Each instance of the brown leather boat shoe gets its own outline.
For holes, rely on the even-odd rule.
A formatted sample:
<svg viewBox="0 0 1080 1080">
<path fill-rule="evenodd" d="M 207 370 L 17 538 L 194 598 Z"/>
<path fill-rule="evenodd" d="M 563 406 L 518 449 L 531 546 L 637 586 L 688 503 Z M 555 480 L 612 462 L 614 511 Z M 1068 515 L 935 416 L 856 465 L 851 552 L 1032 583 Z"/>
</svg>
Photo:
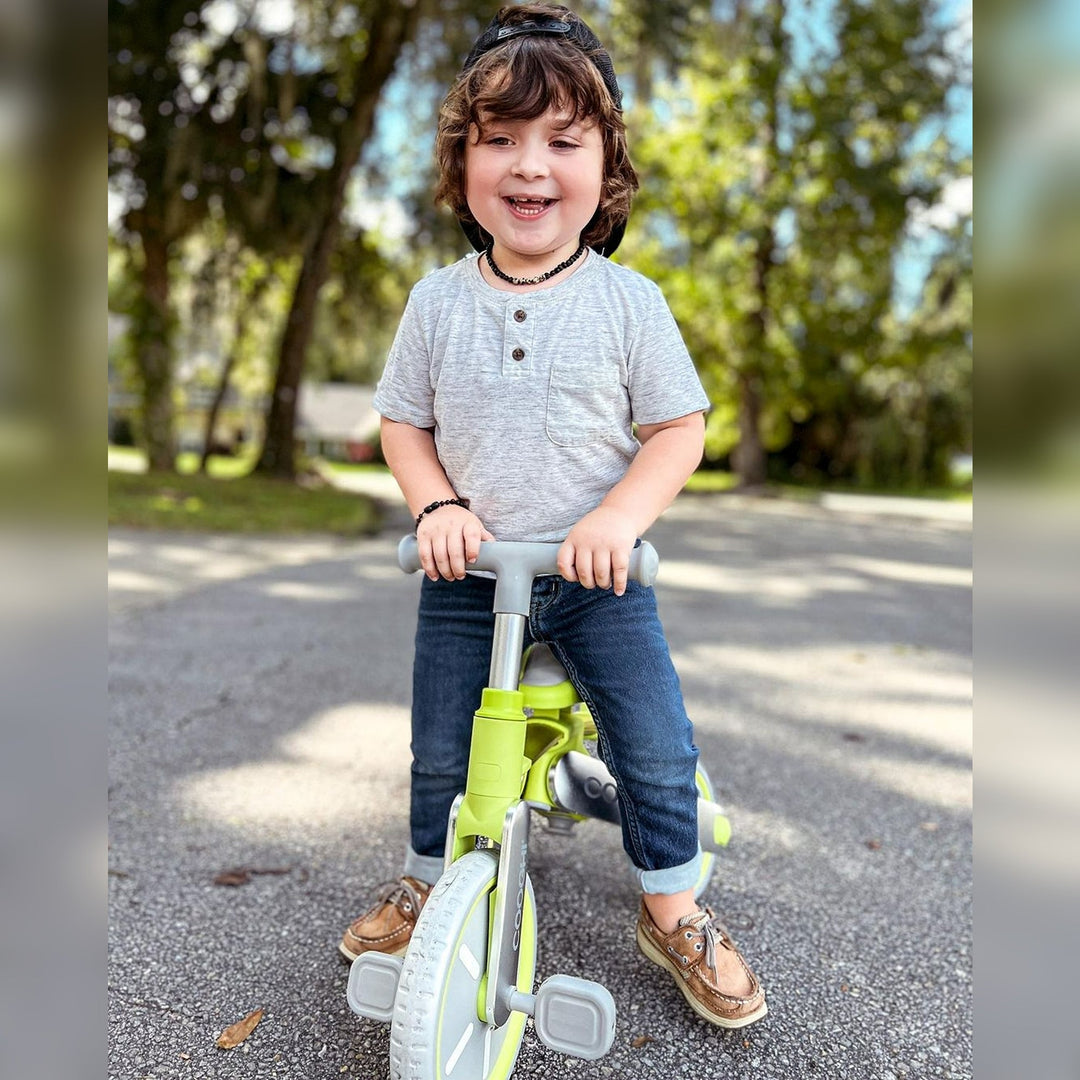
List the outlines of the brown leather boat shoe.
<svg viewBox="0 0 1080 1080">
<path fill-rule="evenodd" d="M 636 933 L 638 946 L 646 957 L 673 974 L 677 986 L 695 1012 L 707 1021 L 725 1028 L 739 1028 L 755 1022 L 767 1013 L 764 991 L 724 928 L 716 923 L 712 911 L 705 909 L 683 917 L 674 933 L 666 934 L 656 925 L 642 900 Z M 749 983 L 749 991 L 739 995 L 724 992 L 718 984 L 716 957 L 720 949 L 733 952 Z"/>
<path fill-rule="evenodd" d="M 377 903 L 363 915 L 353 921 L 344 934 L 339 947 L 340 952 L 350 961 L 366 951 L 377 951 L 393 955 L 404 955 L 417 919 L 430 892 L 431 886 L 411 877 L 404 877 L 381 887 Z"/>
</svg>

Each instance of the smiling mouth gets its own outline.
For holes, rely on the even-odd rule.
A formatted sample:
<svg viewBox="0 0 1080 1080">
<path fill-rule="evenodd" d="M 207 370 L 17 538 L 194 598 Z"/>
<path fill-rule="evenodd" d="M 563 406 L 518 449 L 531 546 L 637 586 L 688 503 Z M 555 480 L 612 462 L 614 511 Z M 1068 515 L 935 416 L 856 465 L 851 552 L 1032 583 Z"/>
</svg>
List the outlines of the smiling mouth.
<svg viewBox="0 0 1080 1080">
<path fill-rule="evenodd" d="M 537 198 L 515 197 L 511 196 L 503 199 L 516 213 L 526 216 L 537 216 L 559 200 L 548 198 Z"/>
</svg>

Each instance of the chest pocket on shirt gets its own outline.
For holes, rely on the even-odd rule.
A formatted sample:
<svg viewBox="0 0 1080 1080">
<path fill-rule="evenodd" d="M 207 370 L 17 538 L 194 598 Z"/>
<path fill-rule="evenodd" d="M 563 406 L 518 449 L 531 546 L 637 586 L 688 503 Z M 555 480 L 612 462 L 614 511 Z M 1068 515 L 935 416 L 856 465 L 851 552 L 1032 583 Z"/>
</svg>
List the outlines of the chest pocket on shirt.
<svg viewBox="0 0 1080 1080">
<path fill-rule="evenodd" d="M 557 446 L 584 446 L 598 444 L 615 433 L 623 409 L 621 400 L 625 395 L 617 369 L 580 366 L 557 362 L 551 368 L 546 416 L 546 431 L 550 440 Z"/>
</svg>

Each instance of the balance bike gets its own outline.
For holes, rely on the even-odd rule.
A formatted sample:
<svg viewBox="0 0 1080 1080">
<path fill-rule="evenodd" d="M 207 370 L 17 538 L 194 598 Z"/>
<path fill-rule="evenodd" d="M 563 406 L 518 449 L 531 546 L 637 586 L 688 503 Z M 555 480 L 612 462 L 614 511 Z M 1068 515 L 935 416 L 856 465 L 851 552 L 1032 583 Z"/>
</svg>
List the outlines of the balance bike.
<svg viewBox="0 0 1080 1080">
<path fill-rule="evenodd" d="M 466 791 L 455 799 L 449 818 L 444 870 L 422 909 L 404 958 L 366 951 L 351 964 L 347 1003 L 358 1015 L 391 1024 L 390 1057 L 392 1080 L 506 1080 L 511 1076 L 529 1016 L 542 1043 L 561 1052 L 589 1060 L 609 1051 L 615 1031 L 615 1004 L 608 990 L 597 982 L 563 974 L 551 976 L 533 993 L 537 943 L 536 905 L 527 869 L 530 814 L 537 811 L 554 831 L 567 832 L 587 817 L 620 824 L 615 781 L 595 752 L 596 726 L 556 658 L 546 646 L 536 644 L 521 656 L 534 577 L 555 574 L 558 544 L 484 542 L 472 568 L 496 573 L 495 625 L 488 687 L 474 716 Z M 729 842 L 731 825 L 715 802 L 708 775 L 700 764 L 697 770 L 699 838 L 704 858 L 694 895 L 704 891 L 718 850 Z M 646 541 L 633 550 L 629 578 L 652 586 L 659 563 L 655 549 Z M 398 562 L 406 573 L 420 570 L 415 536 L 399 544 Z"/>
</svg>

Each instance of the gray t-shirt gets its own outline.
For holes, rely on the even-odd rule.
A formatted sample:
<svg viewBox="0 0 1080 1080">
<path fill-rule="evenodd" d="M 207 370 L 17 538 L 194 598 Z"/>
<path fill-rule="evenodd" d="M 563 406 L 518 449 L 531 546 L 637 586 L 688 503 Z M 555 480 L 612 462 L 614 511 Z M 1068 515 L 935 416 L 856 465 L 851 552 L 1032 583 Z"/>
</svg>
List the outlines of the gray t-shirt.
<svg viewBox="0 0 1080 1080">
<path fill-rule="evenodd" d="M 660 423 L 709 408 L 709 402 L 660 288 L 644 276 L 590 252 L 579 270 L 552 288 L 519 294 L 496 289 L 483 280 L 475 255 L 428 274 L 413 287 L 374 399 L 374 408 L 386 418 L 434 431 L 437 454 L 452 486 L 499 541 L 561 541 L 624 475 L 640 446 L 631 425 Z"/>
</svg>

